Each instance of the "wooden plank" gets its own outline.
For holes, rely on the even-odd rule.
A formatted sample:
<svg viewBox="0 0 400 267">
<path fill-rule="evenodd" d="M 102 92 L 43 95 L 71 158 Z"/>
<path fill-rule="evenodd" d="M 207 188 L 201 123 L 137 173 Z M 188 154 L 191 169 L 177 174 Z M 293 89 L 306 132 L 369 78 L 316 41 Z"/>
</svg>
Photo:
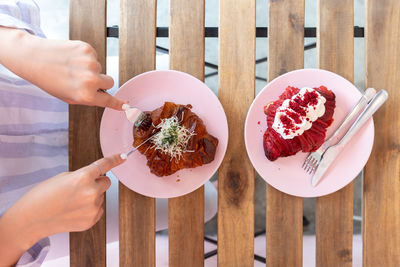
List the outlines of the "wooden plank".
<svg viewBox="0 0 400 267">
<path fill-rule="evenodd" d="M 387 0 L 383 1 L 373 0 L 367 0 L 365 48 L 365 87 L 384 88 L 389 92 L 389 99 L 374 117 L 375 129 L 375 141 L 372 153 L 365 170 L 363 198 L 364 202 L 363 209 L 363 260 L 364 266 L 399 266 L 400 260 L 400 150 L 400 108 L 399 104 L 400 98 L 400 11 L 400 0 Z"/>
<path fill-rule="evenodd" d="M 204 188 L 203 186 L 193 192 L 181 197 L 169 199 L 168 205 L 169 231 L 169 266 L 204 266 Z M 171 0 L 170 3 L 170 68 L 188 73 L 196 77 L 201 80 L 204 80 L 204 55 L 205 51 L 204 42 L 204 12 L 205 4 L 204 0 Z"/>
<path fill-rule="evenodd" d="M 191 193 L 181 197 L 170 199 L 168 207 L 169 213 L 169 266 L 204 266 L 204 186 Z"/>
<path fill-rule="evenodd" d="M 87 165 L 102 157 L 99 138 L 99 129 L 103 108 L 74 105 L 69 105 L 69 170 L 72 171 L 78 169 Z M 70 9 L 69 34 L 71 40 L 81 40 L 90 43 L 96 51 L 98 56 L 98 60 L 102 66 L 103 72 L 106 70 L 106 1 L 86 1 L 70 0 Z M 70 266 L 74 266 L 78 267 L 83 266 L 106 266 L 106 214 L 105 211 L 102 217 L 89 231 L 70 233 Z M 106 210 L 104 200 L 104 211 Z"/>
<path fill-rule="evenodd" d="M 353 183 L 351 183 L 344 188 L 330 195 L 318 198 L 316 202 L 316 266 L 352 266 L 352 248 L 353 226 Z M 353 82 L 354 76 L 354 39 L 353 35 L 354 15 L 353 0 L 318 0 L 317 31 L 317 42 L 318 64 L 321 69 L 325 69 L 336 73 Z"/>
<path fill-rule="evenodd" d="M 155 45 L 156 23 L 156 0 L 138 0 L 134 1 L 124 0 L 120 0 L 120 6 L 119 49 L 119 81 L 121 85 L 134 76 L 155 68 Z M 155 266 L 155 199 L 143 196 L 132 191 L 120 183 L 119 186 L 119 238 L 120 266 Z"/>
<path fill-rule="evenodd" d="M 254 170 L 247 156 L 244 141 L 244 125 L 247 111 L 254 98 L 255 74 L 255 23 L 256 1 L 232 0 L 221 0 L 219 10 L 219 98 L 226 112 L 229 128 L 229 140 L 226 155 L 219 170 L 218 185 L 218 266 L 253 266 L 254 260 Z"/>
<path fill-rule="evenodd" d="M 267 185 L 266 194 L 266 254 L 267 266 L 302 266 L 302 209 L 303 203 L 301 198 L 296 197 L 285 194 Z M 304 63 L 304 0 L 290 0 L 288 1 L 278 0 L 269 2 L 269 51 L 268 80 L 270 81 L 276 77 L 286 72 L 296 69 L 302 68 Z"/>
</svg>

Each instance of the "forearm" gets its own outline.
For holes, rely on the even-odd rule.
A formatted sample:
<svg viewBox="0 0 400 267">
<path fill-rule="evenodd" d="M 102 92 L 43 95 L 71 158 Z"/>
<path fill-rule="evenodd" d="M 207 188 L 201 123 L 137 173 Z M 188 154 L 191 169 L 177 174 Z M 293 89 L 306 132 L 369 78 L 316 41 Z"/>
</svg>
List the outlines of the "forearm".
<svg viewBox="0 0 400 267">
<path fill-rule="evenodd" d="M 41 237 L 37 228 L 30 218 L 28 213 L 25 217 L 23 210 L 18 207 L 11 207 L 0 219 L 0 266 L 11 266 L 15 265 L 24 252 L 34 245 Z"/>
<path fill-rule="evenodd" d="M 15 265 L 24 252 L 21 246 L 15 242 L 12 235 L 15 231 L 13 225 L 8 222 L 4 220 L 0 219 L 0 266 L 11 266 Z"/>
<path fill-rule="evenodd" d="M 63 73 L 60 67 L 66 62 L 56 62 L 60 64 L 54 64 L 54 61 L 57 57 L 52 48 L 54 47 L 54 43 L 57 43 L 56 46 L 64 41 L 57 41 L 45 39 L 31 34 L 19 29 L 0 27 L 0 63 L 18 76 L 30 82 L 45 91 L 56 96 L 51 90 L 57 78 L 48 74 L 52 71 L 59 73 Z M 65 51 L 56 51 L 62 54 Z"/>
<path fill-rule="evenodd" d="M 0 27 L 0 63 L 13 72 L 19 76 L 25 79 L 30 80 L 30 69 L 32 69 L 32 58 L 35 54 L 35 48 L 37 45 L 40 38 L 32 35 L 22 30 L 10 28 Z"/>
<path fill-rule="evenodd" d="M 96 51 L 88 44 L 80 41 L 60 40 L 55 40 L 47 39 L 32 35 L 22 30 L 2 27 L 0 25 L 0 63 L 20 77 L 30 82 L 45 91 L 49 94 L 62 100 L 70 104 L 81 104 L 86 105 L 108 107 L 119 110 L 125 102 L 102 92 L 97 89 L 108 89 L 112 88 L 114 83 L 112 77 L 101 74 L 102 67 L 98 61 Z"/>
</svg>

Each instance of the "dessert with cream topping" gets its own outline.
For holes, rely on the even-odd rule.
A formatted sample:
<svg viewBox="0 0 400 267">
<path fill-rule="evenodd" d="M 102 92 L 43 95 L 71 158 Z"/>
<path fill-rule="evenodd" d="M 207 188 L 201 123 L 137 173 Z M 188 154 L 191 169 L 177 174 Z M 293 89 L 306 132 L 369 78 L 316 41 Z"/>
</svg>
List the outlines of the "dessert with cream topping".
<svg viewBox="0 0 400 267">
<path fill-rule="evenodd" d="M 267 116 L 267 130 L 265 131 L 263 144 L 266 157 L 271 161 L 275 160 L 279 157 L 284 157 L 293 155 L 300 151 L 307 152 L 315 151 L 321 146 L 325 139 L 326 131 L 333 121 L 333 114 L 335 106 L 335 94 L 324 86 L 316 88 L 303 87 L 301 89 L 289 86 L 279 98 L 279 99 L 267 105 L 263 110 Z"/>
</svg>

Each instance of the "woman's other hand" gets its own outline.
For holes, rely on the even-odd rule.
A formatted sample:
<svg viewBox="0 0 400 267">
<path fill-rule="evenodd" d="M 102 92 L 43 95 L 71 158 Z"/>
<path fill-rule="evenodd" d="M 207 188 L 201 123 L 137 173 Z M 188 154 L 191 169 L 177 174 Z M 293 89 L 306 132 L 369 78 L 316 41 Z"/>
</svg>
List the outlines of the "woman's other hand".
<svg viewBox="0 0 400 267">
<path fill-rule="evenodd" d="M 71 172 L 62 173 L 43 182 L 34 187 L 12 206 L 0 219 L 0 259 L 4 257 L 6 258 L 17 252 L 16 256 L 17 258 L 35 243 L 42 238 L 55 233 L 81 231 L 86 230 L 93 226 L 101 217 L 104 211 L 102 205 L 104 201 L 104 193 L 111 185 L 110 179 L 106 177 L 104 173 L 124 162 L 118 154 L 110 157 L 100 159 L 94 163 L 75 171 Z"/>
<path fill-rule="evenodd" d="M 38 37 L 17 29 L 12 29 L 0 27 L 0 62 L 2 64 L 22 78 L 26 79 L 50 94 L 70 104 L 79 104 L 93 106 L 109 107 L 118 110 L 122 110 L 122 106 L 125 102 L 102 91 L 112 88 L 114 84 L 112 77 L 101 73 L 102 68 L 97 58 L 97 54 L 93 47 L 86 43 L 81 41 L 57 40 L 51 40 Z"/>
</svg>

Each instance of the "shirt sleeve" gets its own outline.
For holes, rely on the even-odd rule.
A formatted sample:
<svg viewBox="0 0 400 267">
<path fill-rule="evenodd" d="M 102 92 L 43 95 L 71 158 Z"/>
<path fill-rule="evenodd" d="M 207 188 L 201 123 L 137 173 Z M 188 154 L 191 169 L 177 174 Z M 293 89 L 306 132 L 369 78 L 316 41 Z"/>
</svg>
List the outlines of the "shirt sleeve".
<svg viewBox="0 0 400 267">
<path fill-rule="evenodd" d="M 30 0 L 0 0 L 0 26 L 13 28 L 22 29 L 32 34 L 44 37 L 44 35 L 40 27 L 40 18 L 39 7 L 34 1 Z"/>
<path fill-rule="evenodd" d="M 16 266 L 17 267 L 40 267 L 43 262 L 45 258 L 46 257 L 50 247 L 50 242 L 49 238 L 46 238 L 42 239 L 34 245 L 27 251 L 23 254 L 23 255 L 19 260 Z"/>
<path fill-rule="evenodd" d="M 44 35 L 40 27 L 40 19 L 39 8 L 35 2 L 31 0 L 0 0 L 0 26 L 12 28 L 22 29 L 32 34 L 44 37 Z M 35 244 L 28 250 L 24 253 L 17 263 L 16 267 L 39 267 L 43 262 L 50 248 L 50 242 L 49 238 L 44 238 Z"/>
</svg>

